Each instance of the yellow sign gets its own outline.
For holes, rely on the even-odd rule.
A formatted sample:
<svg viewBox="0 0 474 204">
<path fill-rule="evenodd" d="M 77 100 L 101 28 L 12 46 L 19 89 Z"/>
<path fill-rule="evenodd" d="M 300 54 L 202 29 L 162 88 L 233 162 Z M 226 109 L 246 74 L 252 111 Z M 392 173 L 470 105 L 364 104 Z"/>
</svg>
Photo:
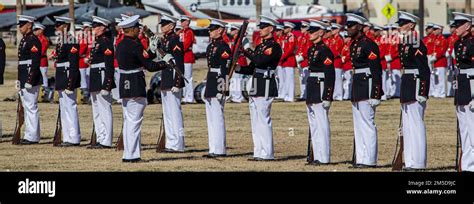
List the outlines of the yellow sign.
<svg viewBox="0 0 474 204">
<path fill-rule="evenodd" d="M 1 12 L 4 8 L 4 5 L 0 4 L 0 10 Z"/>
<path fill-rule="evenodd" d="M 387 3 L 387 4 L 384 8 L 383 6 L 382 12 L 387 19 L 391 19 L 391 17 L 395 15 L 397 13 L 396 9 L 391 5 L 393 4 Z"/>
</svg>

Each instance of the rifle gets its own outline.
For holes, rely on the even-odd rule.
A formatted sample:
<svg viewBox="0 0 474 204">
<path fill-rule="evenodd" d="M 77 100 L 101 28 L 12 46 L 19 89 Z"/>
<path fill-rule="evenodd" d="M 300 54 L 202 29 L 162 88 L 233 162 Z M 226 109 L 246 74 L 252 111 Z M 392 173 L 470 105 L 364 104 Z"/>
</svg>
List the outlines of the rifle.
<svg viewBox="0 0 474 204">
<path fill-rule="evenodd" d="M 97 145 L 97 141 L 95 140 L 97 140 L 97 136 L 95 130 L 95 125 L 93 121 L 93 123 L 92 132 L 90 142 L 90 146 L 95 146 Z"/>
<path fill-rule="evenodd" d="M 307 153 L 307 162 L 310 163 L 314 161 L 314 157 L 313 152 L 311 136 L 311 130 L 309 126 L 308 142 Z"/>
<path fill-rule="evenodd" d="M 460 135 L 459 125 L 459 121 L 457 118 L 457 136 L 456 153 L 455 170 L 459 172 L 463 171 L 462 170 L 461 166 L 462 154 L 462 147 Z"/>
<path fill-rule="evenodd" d="M 156 152 L 162 152 L 166 147 L 166 137 L 164 129 L 164 118 L 162 113 L 162 118 L 160 128 L 159 136 L 158 138 Z"/>
<path fill-rule="evenodd" d="M 398 136 L 395 152 L 394 157 L 392 161 L 392 171 L 401 171 L 403 167 L 403 153 L 404 149 L 403 140 L 403 134 L 402 130 L 403 126 L 402 119 L 402 109 L 400 112 L 399 132 L 399 138 Z M 400 146 L 398 151 L 398 155 L 397 152 L 398 146 Z"/>
<path fill-rule="evenodd" d="M 228 73 L 228 77 L 225 81 L 225 84 L 222 93 L 221 102 L 224 107 L 224 105 L 226 100 L 225 100 L 227 89 L 227 81 L 232 79 L 233 74 L 235 71 L 242 47 L 242 41 L 246 34 L 248 25 L 250 23 L 246 20 L 245 20 L 240 28 L 235 44 L 232 50 L 231 49 L 232 55 L 232 59 Z"/>
<path fill-rule="evenodd" d="M 121 130 L 121 131 L 117 141 L 117 145 L 115 150 L 118 151 L 120 151 L 124 149 L 123 134 L 123 124 Z"/>
<path fill-rule="evenodd" d="M 352 163 L 354 165 L 356 165 L 356 146 L 355 141 L 356 143 L 355 138 L 355 137 L 354 135 L 353 142 L 353 148 Z"/>
<path fill-rule="evenodd" d="M 62 140 L 62 130 L 61 119 L 60 112 L 61 114 L 60 106 L 59 106 L 57 119 L 55 132 L 54 135 L 53 142 L 53 146 L 57 146 L 61 144 Z"/>
<path fill-rule="evenodd" d="M 24 123 L 24 108 L 23 108 L 20 94 L 18 94 L 18 98 L 16 122 L 15 131 L 12 140 L 12 144 L 16 145 L 20 144 L 21 138 L 21 129 Z"/>
<path fill-rule="evenodd" d="M 180 69 L 178 69 L 174 61 L 175 60 L 169 60 L 171 61 L 167 62 L 171 67 L 177 73 L 180 78 L 184 79 L 185 82 L 188 83 L 190 82 L 184 77 L 184 75 Z M 143 33 L 149 38 L 151 38 L 155 36 L 155 35 L 148 27 L 144 26 L 143 29 Z M 157 50 L 161 57 L 163 57 L 167 54 L 158 46 L 156 50 Z"/>
</svg>

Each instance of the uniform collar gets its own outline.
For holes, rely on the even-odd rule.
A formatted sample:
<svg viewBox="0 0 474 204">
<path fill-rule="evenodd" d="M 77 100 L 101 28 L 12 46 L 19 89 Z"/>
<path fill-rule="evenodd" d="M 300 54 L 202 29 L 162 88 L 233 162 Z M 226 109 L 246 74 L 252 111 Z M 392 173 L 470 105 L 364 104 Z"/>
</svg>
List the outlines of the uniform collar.
<svg viewBox="0 0 474 204">
<path fill-rule="evenodd" d="M 472 34 L 469 30 L 468 34 L 463 37 L 461 37 L 461 41 L 462 40 L 468 39 L 472 37 Z"/>
<path fill-rule="evenodd" d="M 216 39 L 212 39 L 212 42 L 217 42 L 223 40 L 223 38 L 221 35 L 220 37 Z"/>
</svg>

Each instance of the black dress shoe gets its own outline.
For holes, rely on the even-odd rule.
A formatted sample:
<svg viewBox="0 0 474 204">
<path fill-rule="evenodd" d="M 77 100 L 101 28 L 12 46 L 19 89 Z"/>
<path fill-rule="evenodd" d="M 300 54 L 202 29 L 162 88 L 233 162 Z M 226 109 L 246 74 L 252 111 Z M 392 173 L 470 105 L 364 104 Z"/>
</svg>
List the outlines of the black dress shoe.
<svg viewBox="0 0 474 204">
<path fill-rule="evenodd" d="M 77 143 L 77 144 L 66 142 L 61 143 L 59 146 L 62 147 L 71 147 L 78 146 L 81 144 Z"/>
<path fill-rule="evenodd" d="M 141 158 L 136 158 L 134 159 L 122 159 L 122 162 L 127 163 L 136 163 L 141 161 Z"/>
<path fill-rule="evenodd" d="M 306 164 L 309 165 L 316 166 L 329 165 L 329 163 L 323 163 L 317 160 L 313 160 L 315 161 L 309 162 Z"/>
<path fill-rule="evenodd" d="M 86 148 L 91 149 L 109 149 L 113 147 L 109 146 L 106 146 L 99 143 L 95 144 L 97 145 L 92 145 Z"/>
<path fill-rule="evenodd" d="M 274 159 L 267 159 L 256 157 L 252 158 L 254 159 L 249 159 L 249 161 L 259 161 L 263 162 L 274 161 Z"/>
<path fill-rule="evenodd" d="M 360 169 L 375 168 L 377 167 L 374 165 L 357 164 L 353 164 L 351 168 Z"/>
<path fill-rule="evenodd" d="M 38 142 L 30 141 L 25 139 L 21 139 L 20 141 L 20 145 L 27 145 L 38 144 Z"/>
<path fill-rule="evenodd" d="M 210 153 L 206 155 L 203 155 L 204 158 L 214 158 L 221 157 L 225 157 L 228 155 L 224 154 L 218 154 Z"/>
<path fill-rule="evenodd" d="M 424 169 L 420 169 L 408 167 L 407 168 L 403 168 L 403 171 L 406 172 L 420 172 L 424 171 Z"/>
<path fill-rule="evenodd" d="M 180 151 L 167 148 L 165 148 L 163 152 L 168 153 L 184 153 L 184 151 Z"/>
</svg>

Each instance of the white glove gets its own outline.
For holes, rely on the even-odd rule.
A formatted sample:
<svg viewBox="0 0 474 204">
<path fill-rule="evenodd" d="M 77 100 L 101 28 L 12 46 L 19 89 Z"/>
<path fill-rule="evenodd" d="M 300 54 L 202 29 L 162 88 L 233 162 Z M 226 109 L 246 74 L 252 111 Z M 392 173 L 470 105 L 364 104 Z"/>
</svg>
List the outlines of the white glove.
<svg viewBox="0 0 474 204">
<path fill-rule="evenodd" d="M 218 93 L 217 92 L 216 97 L 219 101 L 222 97 L 224 95 L 221 93 Z"/>
<path fill-rule="evenodd" d="M 434 55 L 430 55 L 428 58 L 429 63 L 432 63 L 436 61 L 436 57 Z"/>
<path fill-rule="evenodd" d="M 453 51 L 451 55 L 454 60 L 456 58 L 455 51 Z"/>
<path fill-rule="evenodd" d="M 369 99 L 368 102 L 371 106 L 375 108 L 375 107 L 379 106 L 381 101 L 377 99 Z"/>
<path fill-rule="evenodd" d="M 474 100 L 471 100 L 470 104 L 469 102 L 469 106 L 470 110 L 474 112 Z"/>
<path fill-rule="evenodd" d="M 177 87 L 172 87 L 171 90 L 172 93 L 176 93 L 179 92 L 180 89 Z"/>
<path fill-rule="evenodd" d="M 74 93 L 75 92 L 67 89 L 65 89 L 64 92 L 65 94 L 69 95 Z"/>
<path fill-rule="evenodd" d="M 385 58 L 387 62 L 391 62 L 392 60 L 391 56 L 389 55 L 385 55 Z"/>
<path fill-rule="evenodd" d="M 342 56 L 341 59 L 344 64 L 345 62 L 345 58 L 346 57 Z"/>
<path fill-rule="evenodd" d="M 445 56 L 447 58 L 449 58 L 451 55 L 450 56 L 449 51 L 446 51 Z"/>
<path fill-rule="evenodd" d="M 28 83 L 25 83 L 24 87 L 26 88 L 24 89 L 31 89 L 32 87 L 32 85 Z"/>
<path fill-rule="evenodd" d="M 252 47 L 251 46 L 251 45 L 249 41 L 246 42 L 248 43 L 243 44 L 244 51 L 245 50 L 246 50 Z"/>
<path fill-rule="evenodd" d="M 174 59 L 174 58 L 171 54 L 167 54 L 162 58 L 165 62 L 169 62 L 169 61 Z"/>
<path fill-rule="evenodd" d="M 426 97 L 422 96 L 416 96 L 416 100 L 420 103 L 426 103 L 427 99 Z"/>
<path fill-rule="evenodd" d="M 304 60 L 303 56 L 299 54 L 300 55 L 296 55 L 296 61 L 297 63 L 301 63 L 303 60 L 304 62 Z"/>
<path fill-rule="evenodd" d="M 100 94 L 104 96 L 107 96 L 111 93 L 110 92 L 106 90 L 102 90 L 101 89 Z"/>
<path fill-rule="evenodd" d="M 326 109 L 329 109 L 331 105 L 331 101 L 322 101 L 322 107 Z"/>
<path fill-rule="evenodd" d="M 149 49 L 147 50 L 153 53 L 156 53 L 156 48 L 157 50 L 159 40 L 158 36 L 154 36 L 150 38 Z"/>
</svg>

